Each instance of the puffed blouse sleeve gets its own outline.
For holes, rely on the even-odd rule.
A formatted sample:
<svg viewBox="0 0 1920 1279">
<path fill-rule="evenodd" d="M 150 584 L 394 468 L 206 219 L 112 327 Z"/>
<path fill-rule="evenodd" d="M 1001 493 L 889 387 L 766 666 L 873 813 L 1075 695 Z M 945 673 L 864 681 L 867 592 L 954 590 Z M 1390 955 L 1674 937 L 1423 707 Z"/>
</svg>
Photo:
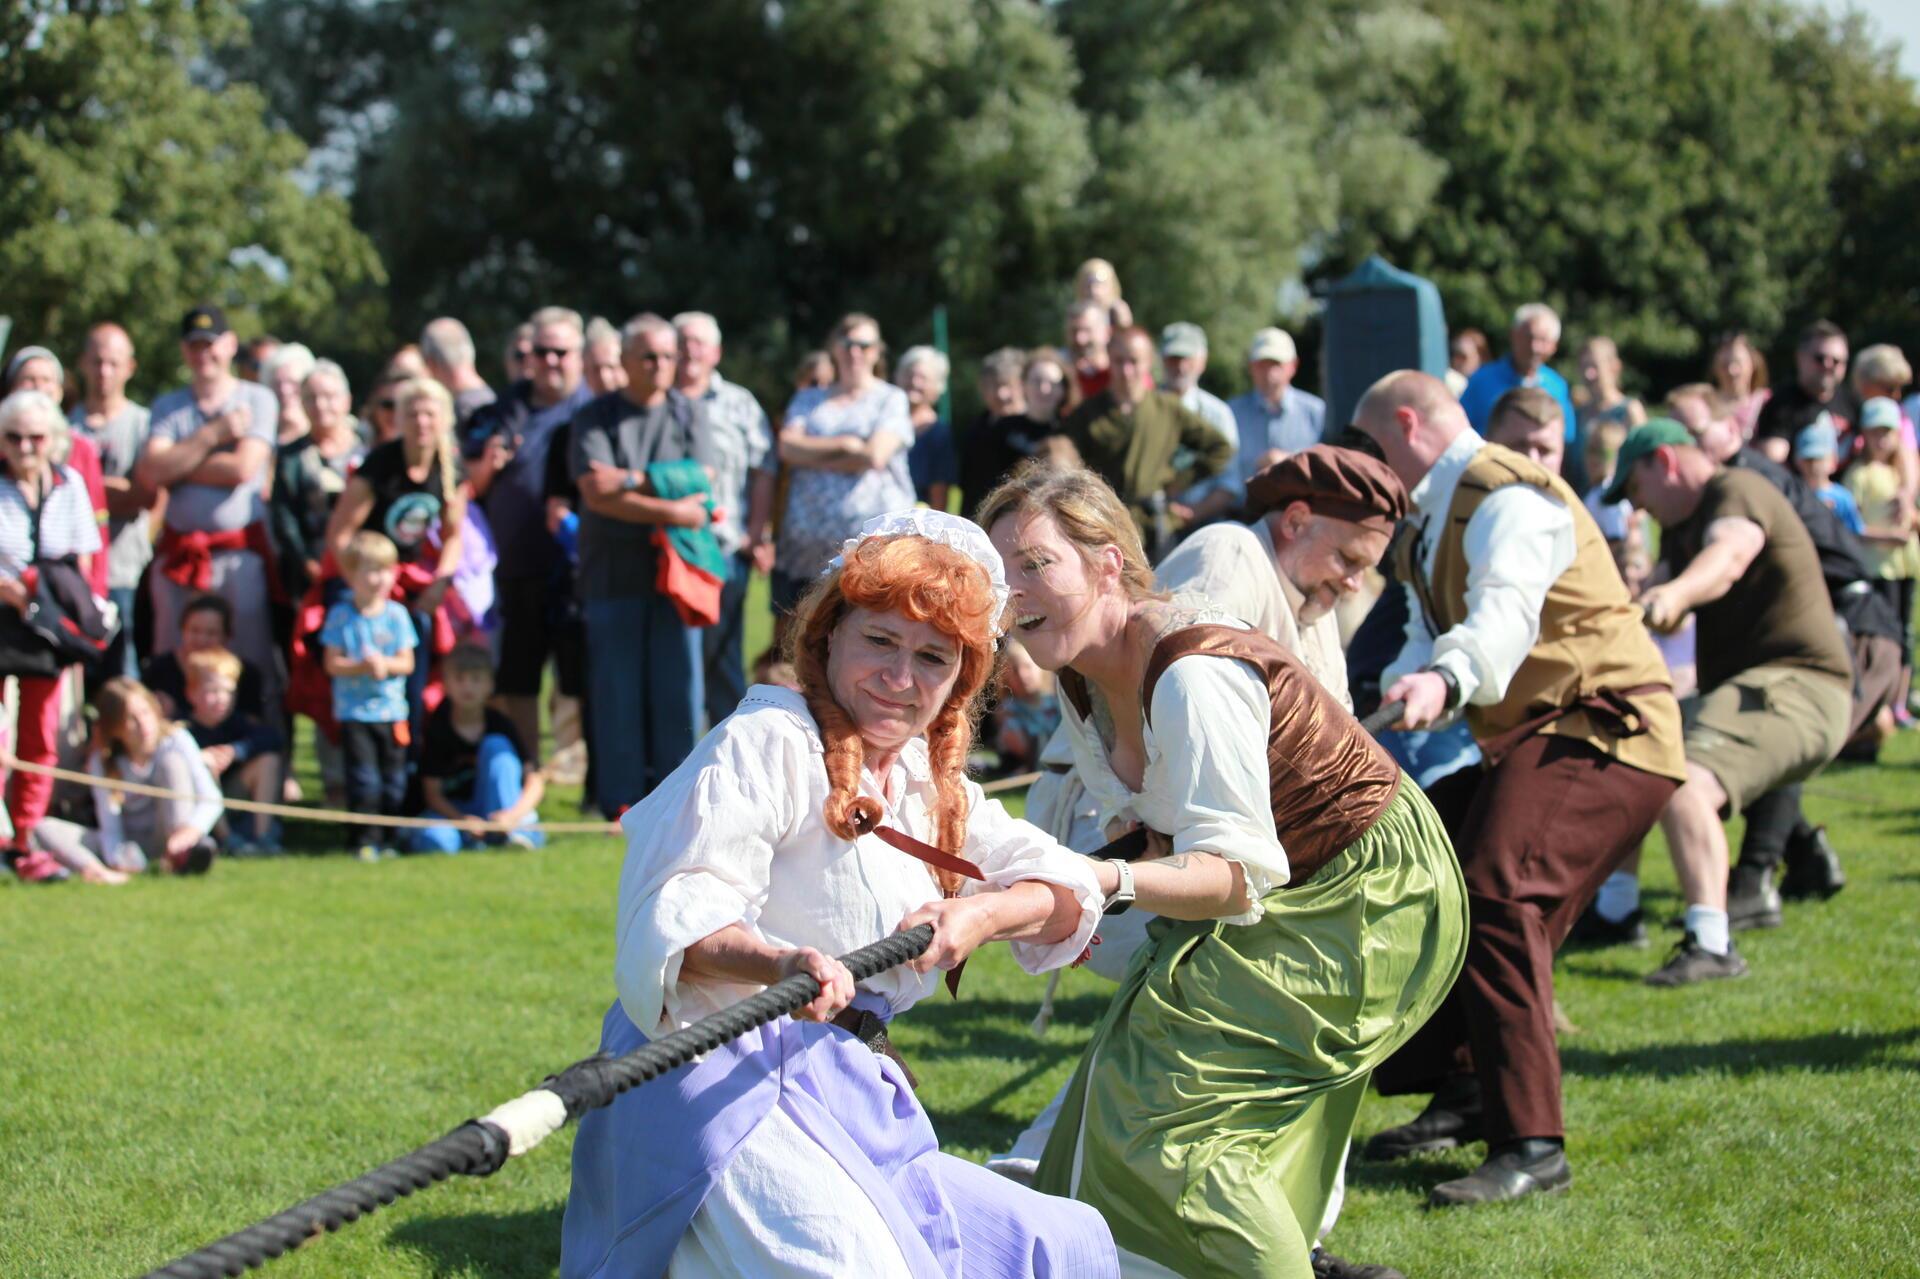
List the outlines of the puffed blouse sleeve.
<svg viewBox="0 0 1920 1279">
<path fill-rule="evenodd" d="M 1074 932 L 1066 939 L 1052 944 L 1017 940 L 1009 943 L 1013 956 L 1028 972 L 1038 973 L 1069 965 L 1084 954 L 1102 917 L 1104 900 L 1090 859 L 1059 844 L 1038 827 L 1009 815 L 999 801 L 985 796 L 977 784 L 965 783 L 971 802 L 964 853 L 979 866 L 985 880 L 965 882 L 963 895 L 1006 888 L 1022 880 L 1034 880 L 1069 889 L 1080 909 Z"/>
<path fill-rule="evenodd" d="M 624 1010 L 635 1025 L 651 1030 L 665 1015 L 677 1020 L 682 1000 L 679 983 L 685 948 L 729 925 L 739 923 L 754 931 L 768 896 L 775 850 L 794 828 L 809 769 L 815 763 L 804 727 L 787 715 L 735 716 L 701 742 L 692 755 L 640 803 L 628 810 L 621 822 L 628 844 L 619 890 L 615 983 Z"/>
<path fill-rule="evenodd" d="M 1245 914 L 1224 919 L 1224 923 L 1253 924 L 1264 915 L 1263 897 L 1290 879 L 1290 864 L 1276 834 L 1272 813 L 1268 755 L 1272 703 L 1270 693 L 1253 667 L 1237 659 L 1193 654 L 1169 664 L 1153 691 L 1150 730 L 1157 755 L 1157 781 L 1177 815 L 1171 832 L 1174 855 L 1201 850 L 1242 864 L 1252 905 Z"/>
</svg>

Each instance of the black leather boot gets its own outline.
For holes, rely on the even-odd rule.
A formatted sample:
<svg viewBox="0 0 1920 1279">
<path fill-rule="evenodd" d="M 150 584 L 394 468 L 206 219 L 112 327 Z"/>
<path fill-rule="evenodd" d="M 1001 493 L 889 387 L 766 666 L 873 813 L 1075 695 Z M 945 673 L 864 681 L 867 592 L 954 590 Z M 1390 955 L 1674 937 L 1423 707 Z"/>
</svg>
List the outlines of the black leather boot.
<svg viewBox="0 0 1920 1279">
<path fill-rule="evenodd" d="M 1523 1139 L 1501 1145 L 1481 1166 L 1468 1176 L 1438 1185 L 1429 1194 L 1430 1207 L 1461 1206 L 1505 1201 L 1534 1194 L 1563 1192 L 1571 1185 L 1571 1174 L 1562 1141 L 1551 1139 Z"/>
</svg>

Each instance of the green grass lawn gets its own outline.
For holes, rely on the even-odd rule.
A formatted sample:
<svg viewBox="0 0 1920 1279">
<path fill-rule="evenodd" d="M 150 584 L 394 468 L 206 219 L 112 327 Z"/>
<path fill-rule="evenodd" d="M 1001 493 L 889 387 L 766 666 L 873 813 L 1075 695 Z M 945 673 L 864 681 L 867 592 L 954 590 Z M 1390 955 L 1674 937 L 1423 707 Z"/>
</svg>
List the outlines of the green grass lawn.
<svg viewBox="0 0 1920 1279">
<path fill-rule="evenodd" d="M 120 1276 L 138 1273 L 441 1134 L 591 1050 L 611 991 L 613 905 L 622 848 L 614 838 L 574 837 L 534 854 L 489 853 L 364 865 L 337 855 L 222 864 L 204 881 L 145 880 L 114 891 L 77 886 L 0 888 L 6 974 L 0 1004 L 0 1276 Z M 1561 1001 L 1580 1031 L 1563 1042 L 1575 1188 L 1563 1198 L 1438 1214 L 1420 1208 L 1426 1186 L 1472 1166 L 1468 1152 L 1383 1168 L 1356 1163 L 1336 1252 L 1397 1265 L 1414 1277 L 1920 1275 L 1920 734 L 1906 734 L 1876 768 L 1838 768 L 1809 787 L 1812 816 L 1831 825 L 1853 881 L 1833 902 L 1791 909 L 1784 929 L 1741 938 L 1754 972 L 1746 981 L 1662 993 L 1639 984 L 1664 947 L 1571 954 L 1562 963 Z M 958 1002 L 939 996 L 905 1018 L 898 1037 L 947 1148 L 973 1159 L 1004 1146 L 1068 1073 L 1110 988 L 1084 971 L 1068 974 L 1053 1031 L 1037 1041 L 1027 1031 L 1043 981 L 1021 974 L 1000 950 L 974 961 Z M 568 1176 L 568 1133 L 488 1179 L 434 1187 L 272 1266 L 279 1275 L 502 1279 L 553 1274 Z M 1678 906 L 1658 840 L 1645 861 L 1653 917 Z M 1410 1117 L 1414 1101 L 1373 1099 L 1361 1119 L 1362 1134 Z"/>
</svg>

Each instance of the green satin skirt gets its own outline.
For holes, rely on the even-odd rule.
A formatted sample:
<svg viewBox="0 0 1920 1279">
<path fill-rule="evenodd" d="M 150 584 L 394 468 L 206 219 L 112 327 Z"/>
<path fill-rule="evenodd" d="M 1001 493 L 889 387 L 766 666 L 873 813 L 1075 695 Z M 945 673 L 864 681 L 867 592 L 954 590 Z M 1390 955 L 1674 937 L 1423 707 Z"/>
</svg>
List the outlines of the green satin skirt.
<svg viewBox="0 0 1920 1279">
<path fill-rule="evenodd" d="M 1038 1171 L 1035 1188 L 1085 1201 L 1102 1211 L 1119 1246 L 1188 1277 L 1307 1279 L 1311 1252 L 1372 1071 L 1435 1012 L 1462 969 L 1468 926 L 1466 893 L 1452 844 L 1425 795 L 1403 774 L 1396 797 L 1371 828 L 1303 885 L 1278 889 L 1264 899 L 1264 917 L 1255 924 L 1156 920 L 1079 1065 Z"/>
</svg>

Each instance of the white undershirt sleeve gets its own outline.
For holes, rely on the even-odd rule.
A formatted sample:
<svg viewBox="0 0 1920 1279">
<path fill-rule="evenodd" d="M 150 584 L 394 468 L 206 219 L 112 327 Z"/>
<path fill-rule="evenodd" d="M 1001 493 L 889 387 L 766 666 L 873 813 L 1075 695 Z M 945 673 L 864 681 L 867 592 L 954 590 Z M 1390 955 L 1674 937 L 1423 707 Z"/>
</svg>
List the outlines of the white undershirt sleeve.
<svg viewBox="0 0 1920 1279">
<path fill-rule="evenodd" d="M 1264 914 L 1263 897 L 1290 879 L 1290 865 L 1274 829 L 1268 757 L 1272 701 L 1264 681 L 1251 665 L 1237 659 L 1194 654 L 1168 665 L 1153 692 L 1149 753 L 1157 758 L 1158 783 L 1176 811 L 1172 853 L 1209 852 L 1242 865 L 1251 902 L 1248 912 L 1225 920 L 1239 925 L 1257 922 Z"/>
<path fill-rule="evenodd" d="M 1530 485 L 1514 484 L 1496 490 L 1481 504 L 1467 524 L 1463 547 L 1468 563 L 1465 619 L 1433 642 L 1431 665 L 1448 669 L 1460 683 L 1462 703 L 1493 706 L 1505 698 L 1509 684 L 1539 638 L 1541 613 L 1549 587 L 1573 562 L 1575 552 L 1573 516 L 1561 503 Z"/>
</svg>

